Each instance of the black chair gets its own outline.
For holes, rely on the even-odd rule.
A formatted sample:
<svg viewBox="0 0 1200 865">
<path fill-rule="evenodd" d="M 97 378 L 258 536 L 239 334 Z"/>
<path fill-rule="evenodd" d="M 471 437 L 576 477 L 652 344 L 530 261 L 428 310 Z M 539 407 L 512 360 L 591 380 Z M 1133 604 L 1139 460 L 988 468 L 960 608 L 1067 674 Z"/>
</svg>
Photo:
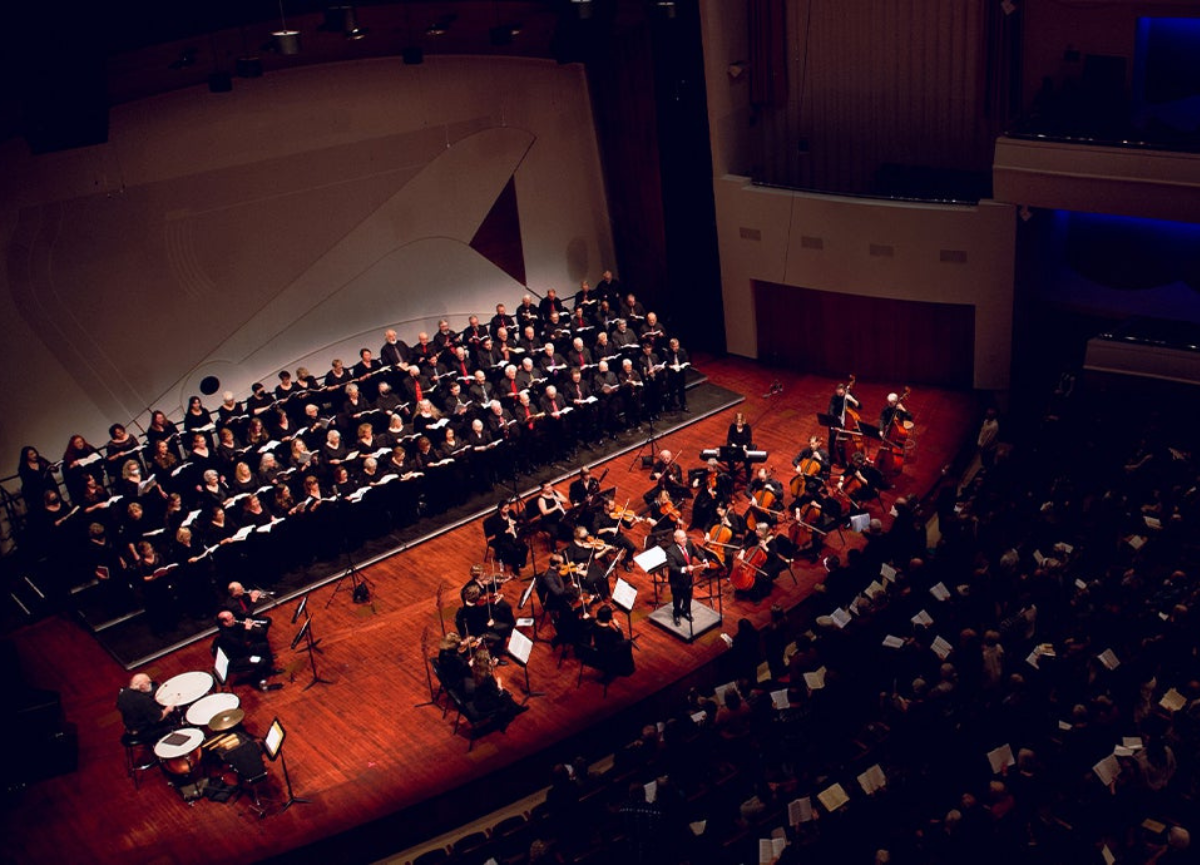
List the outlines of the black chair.
<svg viewBox="0 0 1200 865">
<path fill-rule="evenodd" d="M 452 735 L 457 735 L 460 726 L 465 719 L 469 743 L 468 754 L 472 750 L 475 739 L 488 733 L 496 728 L 500 712 L 483 713 L 478 710 L 471 701 L 454 689 L 448 689 L 447 692 L 457 712 Z"/>
<path fill-rule="evenodd" d="M 127 775 L 134 780 L 135 790 L 139 788 L 139 776 L 141 772 L 151 770 L 160 764 L 154 752 L 155 739 L 146 737 L 139 733 L 126 730 L 121 737 L 121 743 L 125 751 L 125 762 Z"/>
<path fill-rule="evenodd" d="M 253 803 L 252 807 L 262 820 L 267 815 L 258 791 L 261 784 L 266 781 L 269 775 L 261 746 L 257 740 L 247 737 L 237 746 L 224 755 L 225 762 L 234 772 L 238 780 L 238 794 L 247 793 L 251 796 Z"/>
<path fill-rule="evenodd" d="M 576 649 L 580 664 L 577 688 L 582 685 L 585 667 L 590 667 L 601 673 L 599 680 L 603 686 L 603 696 L 607 698 L 607 689 L 611 681 L 619 676 L 632 675 L 634 668 L 632 653 L 632 641 L 623 640 L 609 648 L 601 649 L 591 645 L 581 644 Z"/>
</svg>

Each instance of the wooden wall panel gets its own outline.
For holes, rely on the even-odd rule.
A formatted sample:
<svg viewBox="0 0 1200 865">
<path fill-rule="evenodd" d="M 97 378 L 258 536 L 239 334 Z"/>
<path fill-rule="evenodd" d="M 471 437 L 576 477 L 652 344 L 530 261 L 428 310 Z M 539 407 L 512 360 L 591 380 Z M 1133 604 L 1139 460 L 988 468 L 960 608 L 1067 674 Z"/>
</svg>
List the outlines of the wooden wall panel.
<svg viewBox="0 0 1200 865">
<path fill-rule="evenodd" d="M 914 382 L 951 387 L 970 387 L 973 379 L 974 307 L 967 305 L 921 302 L 817 291 L 758 281 L 752 285 L 759 341 L 758 356 L 766 363 L 843 378 L 849 374 L 899 383 Z"/>
</svg>

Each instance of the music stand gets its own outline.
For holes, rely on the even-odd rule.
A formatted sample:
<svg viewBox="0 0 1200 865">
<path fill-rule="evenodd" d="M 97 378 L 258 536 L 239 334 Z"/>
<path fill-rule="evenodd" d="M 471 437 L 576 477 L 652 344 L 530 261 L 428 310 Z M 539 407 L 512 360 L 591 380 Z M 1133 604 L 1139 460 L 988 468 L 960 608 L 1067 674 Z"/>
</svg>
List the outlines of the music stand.
<svg viewBox="0 0 1200 865">
<path fill-rule="evenodd" d="M 316 665 L 315 656 L 316 650 L 311 625 L 313 620 L 311 616 L 306 618 L 301 627 L 291 641 L 290 648 L 294 651 L 302 640 L 307 643 L 305 650 L 309 653 L 313 679 L 303 690 L 307 690 L 317 683 L 332 684 L 334 683 L 319 676 Z"/>
<path fill-rule="evenodd" d="M 634 561 L 651 577 L 654 590 L 654 605 L 658 606 L 658 589 L 659 579 L 655 573 L 666 566 L 666 552 L 661 546 L 655 545 L 634 556 Z"/>
<path fill-rule="evenodd" d="M 536 573 L 521 594 L 518 605 L 518 610 L 523 610 L 526 604 L 530 603 L 537 580 Z M 532 623 L 533 631 L 534 635 L 532 639 L 535 641 L 539 640 L 536 604 L 531 606 L 531 614 L 529 618 Z"/>
<path fill-rule="evenodd" d="M 513 630 L 510 635 L 506 648 L 507 653 L 523 668 L 525 680 L 523 705 L 527 703 L 530 698 L 545 696 L 544 692 L 532 690 L 529 679 L 528 662 L 533 646 L 533 641 L 519 631 Z"/>
<path fill-rule="evenodd" d="M 611 600 L 614 605 L 626 613 L 628 627 L 629 639 L 634 647 L 640 649 L 637 643 L 637 638 L 634 634 L 632 624 L 632 610 L 636 601 L 637 589 L 619 576 L 611 596 Z"/>
<path fill-rule="evenodd" d="M 227 683 L 229 668 L 229 659 L 225 652 L 218 646 L 215 651 L 214 662 L 213 668 L 215 677 L 218 683 L 223 686 Z"/>
<path fill-rule="evenodd" d="M 281 808 L 280 813 L 287 810 L 292 804 L 311 804 L 309 799 L 295 797 L 287 766 L 286 758 L 283 754 L 282 747 L 287 733 L 280 720 L 276 717 L 272 722 L 262 741 L 264 753 L 274 763 L 278 758 L 282 764 L 288 798 Z"/>
</svg>

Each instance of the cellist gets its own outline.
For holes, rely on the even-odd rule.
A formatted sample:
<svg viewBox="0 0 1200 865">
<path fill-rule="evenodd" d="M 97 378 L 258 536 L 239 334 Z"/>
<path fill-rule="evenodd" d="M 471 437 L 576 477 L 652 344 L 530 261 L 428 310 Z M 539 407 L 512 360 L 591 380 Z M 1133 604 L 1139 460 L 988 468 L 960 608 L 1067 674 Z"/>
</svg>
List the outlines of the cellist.
<svg viewBox="0 0 1200 865">
<path fill-rule="evenodd" d="M 830 472 L 831 464 L 829 452 L 823 447 L 824 443 L 818 435 L 811 435 L 808 441 L 808 446 L 799 452 L 792 462 L 797 475 L 828 477 Z"/>
</svg>

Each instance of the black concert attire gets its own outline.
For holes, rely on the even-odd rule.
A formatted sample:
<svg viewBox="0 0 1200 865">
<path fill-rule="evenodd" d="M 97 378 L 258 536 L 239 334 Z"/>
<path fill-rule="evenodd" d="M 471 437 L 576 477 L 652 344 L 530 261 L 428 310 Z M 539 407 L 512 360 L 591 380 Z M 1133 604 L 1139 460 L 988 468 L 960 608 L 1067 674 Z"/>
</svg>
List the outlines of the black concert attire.
<svg viewBox="0 0 1200 865">
<path fill-rule="evenodd" d="M 656 487 L 652 488 L 649 496 L 657 495 L 658 490 L 666 489 L 673 501 L 683 498 L 692 498 L 692 493 L 684 481 L 682 468 L 674 458 L 669 464 L 659 456 L 651 469 L 650 477 L 657 482 Z"/>
<path fill-rule="evenodd" d="M 558 540 L 570 540 L 572 536 L 572 527 L 567 524 L 565 510 L 557 496 L 540 493 L 533 501 L 537 504 L 537 511 L 540 517 L 539 529 L 546 531 L 556 545 Z"/>
<path fill-rule="evenodd" d="M 727 434 L 727 439 L 726 443 L 728 447 L 740 449 L 743 454 L 748 450 L 753 449 L 753 435 L 751 425 L 744 422 L 739 430 L 736 422 L 730 424 Z M 730 462 L 730 467 L 733 471 L 739 462 L 744 465 L 748 478 L 751 477 L 750 464 L 748 460 L 741 461 L 735 460 Z"/>
<path fill-rule="evenodd" d="M 154 695 L 159 687 L 152 682 L 150 693 L 127 687 L 121 688 L 117 696 L 116 706 L 121 715 L 126 731 L 138 734 L 145 741 L 152 742 L 169 732 L 173 726 L 170 721 L 163 719 L 163 707 L 155 700 Z"/>
<path fill-rule="evenodd" d="M 645 385 L 644 405 L 651 420 L 656 420 L 664 409 L 666 389 L 666 370 L 658 354 L 652 351 L 648 352 L 643 350 L 636 358 L 635 365 Z"/>
<path fill-rule="evenodd" d="M 837 421 L 840 428 L 853 428 L 854 424 L 846 415 L 846 408 L 861 408 L 861 402 L 848 392 L 840 396 L 835 390 L 829 401 L 828 414 Z M 847 456 L 845 445 L 846 434 L 839 435 L 836 431 L 837 427 L 829 428 L 829 442 L 833 458 L 839 466 L 845 464 Z M 849 422 L 851 427 L 846 427 Z"/>
<path fill-rule="evenodd" d="M 391 367 L 397 367 L 402 363 L 406 363 L 409 356 L 409 346 L 401 340 L 397 339 L 396 342 L 385 342 L 381 348 L 379 353 L 380 359 L 383 365 Z"/>
<path fill-rule="evenodd" d="M 560 572 L 560 566 L 552 563 L 547 569 L 538 575 L 535 587 L 539 600 L 546 611 L 555 617 L 567 611 L 570 607 L 569 582 Z"/>
<path fill-rule="evenodd" d="M 587 478 L 577 477 L 570 485 L 568 491 L 568 498 L 574 508 L 576 524 L 582 524 L 591 531 L 593 525 L 595 509 L 598 505 L 598 495 L 600 491 L 600 484 L 598 479 L 592 475 Z"/>
<path fill-rule="evenodd" d="M 912 415 L 906 410 L 899 407 L 899 405 L 885 405 L 880 414 L 880 431 L 884 440 L 891 440 L 892 427 L 893 423 L 899 424 L 912 419 Z"/>
<path fill-rule="evenodd" d="M 798 468 L 804 461 L 815 460 L 819 467 L 818 471 L 805 473 L 823 478 L 828 478 L 831 467 L 830 453 L 825 449 L 820 447 L 815 448 L 808 446 L 799 452 L 792 461 L 793 468 Z"/>
<path fill-rule="evenodd" d="M 502 328 L 506 330 L 509 334 L 513 333 L 516 326 L 515 320 L 512 315 L 496 313 L 491 319 L 489 323 L 490 334 L 498 340 L 498 331 Z"/>
<path fill-rule="evenodd" d="M 755 498 L 755 493 L 769 490 L 774 496 L 772 503 L 766 508 L 760 507 L 756 504 L 752 504 L 757 519 L 770 525 L 774 525 L 781 518 L 783 507 L 784 490 L 781 484 L 772 477 L 762 478 L 754 477 L 750 482 L 747 488 L 747 493 L 756 503 L 759 499 Z"/>
<path fill-rule="evenodd" d="M 640 426 L 642 417 L 642 403 L 644 384 L 636 368 L 627 369 L 623 368 L 616 374 L 620 387 L 619 394 L 626 423 L 632 427 Z"/>
<path fill-rule="evenodd" d="M 598 434 L 598 403 L 593 394 L 591 383 L 581 375 L 577 382 L 572 375 L 560 390 L 560 394 L 573 406 L 576 414 L 575 428 L 578 438 L 585 442 L 594 442 Z"/>
<path fill-rule="evenodd" d="M 383 369 L 384 365 L 381 360 L 372 357 L 369 361 L 361 360 L 352 367 L 352 375 L 358 382 L 360 390 L 367 401 L 371 403 L 378 395 L 378 373 Z"/>
<path fill-rule="evenodd" d="M 677 625 L 681 617 L 691 619 L 691 605 L 693 590 L 693 572 L 688 569 L 690 565 L 708 561 L 703 553 L 688 539 L 682 546 L 672 541 L 664 547 L 668 572 L 668 580 L 672 594 L 672 606 L 674 621 Z"/>
<path fill-rule="evenodd" d="M 502 512 L 495 512 L 483 521 L 483 529 L 488 545 L 494 552 L 496 560 L 512 568 L 517 574 L 527 563 L 529 551 L 528 545 L 520 538 L 516 520 L 510 514 L 507 518 Z"/>
<path fill-rule="evenodd" d="M 573 539 L 565 548 L 562 553 L 578 575 L 583 590 L 594 597 L 608 598 L 610 594 L 608 582 L 605 576 L 606 567 L 599 561 L 598 551 Z"/>
<path fill-rule="evenodd" d="M 689 362 L 688 353 L 682 348 L 674 350 L 668 348 L 663 350 L 661 361 L 667 365 L 666 371 L 666 401 L 680 410 L 688 410 L 686 390 L 686 366 Z"/>
<path fill-rule="evenodd" d="M 574 411 L 563 413 L 564 409 L 570 408 L 569 402 L 560 394 L 556 393 L 554 397 L 544 394 L 540 399 L 539 411 L 546 416 L 543 422 L 550 457 L 552 461 L 564 459 L 574 450 L 575 434 L 572 422 Z"/>
<path fill-rule="evenodd" d="M 247 675 L 263 681 L 270 674 L 274 665 L 273 654 L 267 639 L 265 628 L 252 627 L 247 629 L 244 624 L 236 621 L 231 625 L 218 624 L 218 631 L 212 645 L 213 656 L 219 648 L 229 660 L 229 672 L 230 678 L 236 675 Z"/>
<path fill-rule="evenodd" d="M 606 508 L 601 508 L 595 516 L 594 521 L 595 534 L 597 538 L 625 553 L 621 564 L 627 573 L 632 570 L 632 557 L 637 553 L 637 547 L 621 530 L 626 521 L 615 519 Z"/>
</svg>

